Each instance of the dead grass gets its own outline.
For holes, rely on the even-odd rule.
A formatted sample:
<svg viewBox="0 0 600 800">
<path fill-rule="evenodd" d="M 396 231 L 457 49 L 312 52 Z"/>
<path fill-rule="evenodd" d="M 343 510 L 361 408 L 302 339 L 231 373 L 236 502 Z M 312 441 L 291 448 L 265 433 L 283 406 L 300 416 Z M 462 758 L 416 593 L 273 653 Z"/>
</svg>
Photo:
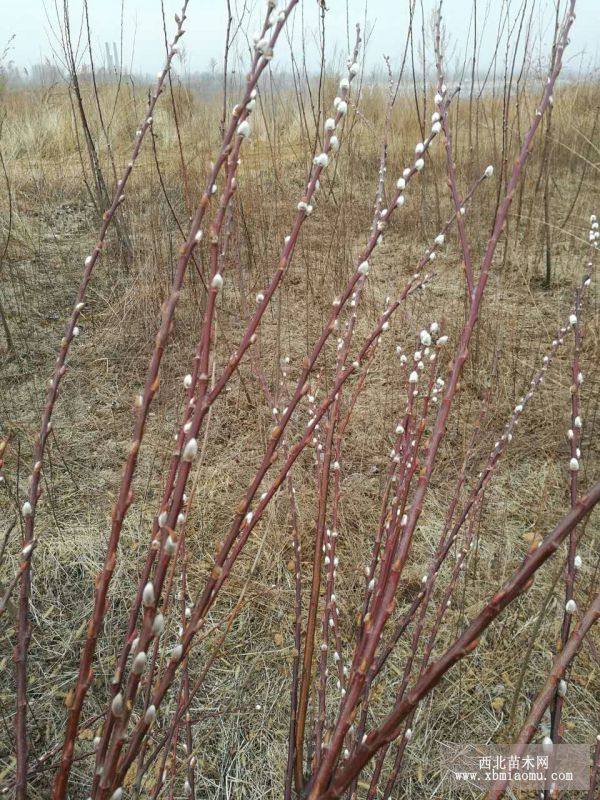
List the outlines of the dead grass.
<svg viewBox="0 0 600 800">
<path fill-rule="evenodd" d="M 33 752 L 38 757 L 58 742 L 91 603 L 93 579 L 104 551 L 111 507 L 131 429 L 133 396 L 138 393 L 180 237 L 158 182 L 151 147 L 145 147 L 124 211 L 134 244 L 133 262 L 123 262 L 115 236 L 100 263 L 56 413 L 38 529 L 44 534 L 36 553 L 30 674 Z M 9 440 L 6 474 L 12 493 L 35 436 L 43 387 L 98 219 L 81 181 L 81 165 L 64 90 L 55 88 L 5 93 L 6 120 L 0 144 L 9 170 L 14 207 L 12 239 L 0 273 L 0 290 L 17 351 L 3 354 L 0 392 L 1 436 Z M 400 588 L 399 614 L 413 598 L 443 519 L 453 476 L 462 459 L 470 422 L 476 415 L 496 351 L 498 378 L 474 461 L 482 461 L 571 305 L 573 288 L 583 272 L 587 218 L 598 208 L 597 171 L 588 168 L 571 218 L 563 225 L 585 162 L 565 146 L 575 139 L 577 153 L 588 149 L 573 131 L 590 129 L 591 114 L 572 116 L 595 88 L 573 83 L 557 97 L 553 164 L 554 274 L 551 291 L 539 286 L 543 260 L 540 195 L 535 193 L 540 147 L 529 165 L 521 220 L 511 220 L 505 252 L 499 254 L 453 423 L 417 537 L 413 559 Z M 292 552 L 285 501 L 276 502 L 243 555 L 212 621 L 221 622 L 245 586 L 245 603 L 192 710 L 199 766 L 198 795 L 209 798 L 280 798 L 285 759 L 293 613 Z M 440 741 L 500 741 L 514 736 L 555 650 L 562 613 L 562 584 L 552 587 L 559 562 L 552 561 L 523 600 L 512 605 L 472 657 L 450 675 L 421 709 L 400 798 L 441 798 L 437 753 Z M 532 538 L 546 531 L 567 504 L 568 344 L 526 416 L 484 504 L 474 559 L 465 575 L 462 605 L 452 610 L 435 652 L 440 651 L 523 556 Z M 350 429 L 344 455 L 338 603 L 350 639 L 396 412 L 400 404 L 394 348 L 398 342 L 410 352 L 420 326 L 434 319 L 445 320 L 452 338 L 464 311 L 458 248 L 452 238 L 430 287 L 410 300 L 383 341 Z M 273 379 L 280 356 L 290 356 L 293 378 L 369 226 L 379 146 L 371 128 L 357 119 L 332 181 L 330 174 L 285 284 L 263 326 L 259 347 L 265 371 Z M 250 142 L 241 171 L 226 284 L 218 314 L 216 368 L 225 362 L 242 328 L 244 311 L 271 271 L 309 161 L 308 145 L 291 112 L 278 118 L 276 131 L 264 124 Z M 127 520 L 104 633 L 99 642 L 97 676 L 86 707 L 90 716 L 101 709 L 157 497 L 181 397 L 180 386 L 200 324 L 203 294 L 199 275 L 192 272 L 185 290 L 135 484 L 136 500 Z M 190 587 L 198 586 L 265 443 L 271 416 L 247 363 L 212 412 L 204 456 L 194 478 L 199 493 L 189 521 Z M 387 297 L 401 288 L 428 240 L 448 214 L 442 148 L 436 147 L 429 170 L 437 178 L 407 194 L 406 211 L 377 254 L 358 330 L 365 335 Z M 597 637 L 575 662 L 565 714 L 566 739 L 592 743 L 598 731 L 600 684 Z M 600 331 L 595 287 L 586 311 L 583 484 L 599 474 Z M 183 91 L 178 97 L 189 180 L 195 194 L 218 135 L 219 103 L 206 107 Z M 184 226 L 186 215 L 172 117 L 166 104 L 156 116 L 156 147 L 168 198 Z M 2 619 L 0 787 L 13 770 L 10 724 L 14 694 L 10 650 L 14 624 L 8 614 Z M 393 119 L 388 175 L 395 176 L 420 137 L 408 98 L 401 98 Z M 314 523 L 314 480 L 309 456 L 294 471 L 304 551 L 309 552 Z M 111 135 L 116 161 L 123 162 L 143 97 L 123 91 Z M 498 145 L 484 123 L 479 152 L 467 158 L 465 136 L 458 144 L 463 188 L 490 162 L 497 163 Z M 598 515 L 587 526 L 582 544 L 581 597 L 597 586 Z M 496 184 L 485 186 L 469 216 L 477 253 L 485 245 Z M 374 714 L 389 706 L 389 688 L 399 679 L 408 642 L 401 642 L 386 679 L 376 688 Z M 366 87 L 362 110 L 376 130 L 381 124 L 382 91 Z M 85 797 L 89 760 L 74 766 L 73 798 Z M 509 717 L 523 656 L 533 637 L 530 664 L 517 698 L 515 719 Z M 2 582 L 16 570 L 19 547 L 13 536 Z M 31 798 L 48 797 L 47 775 L 43 772 L 32 785 Z M 333 348 L 323 357 L 322 385 L 331 379 Z M 7 198 L 0 192 L 0 230 L 7 232 Z M 13 516 L 13 501 L 0 494 L 4 520 Z M 498 106 L 486 101 L 483 117 L 497 118 Z"/>
</svg>

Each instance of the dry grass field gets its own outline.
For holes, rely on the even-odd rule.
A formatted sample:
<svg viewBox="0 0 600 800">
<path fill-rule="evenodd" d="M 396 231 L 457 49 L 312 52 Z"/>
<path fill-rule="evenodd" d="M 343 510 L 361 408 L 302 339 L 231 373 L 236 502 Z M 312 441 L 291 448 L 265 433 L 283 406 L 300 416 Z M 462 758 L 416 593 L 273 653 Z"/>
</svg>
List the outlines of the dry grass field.
<svg viewBox="0 0 600 800">
<path fill-rule="evenodd" d="M 92 278 L 52 418 L 35 518 L 27 695 L 30 798 L 49 798 L 93 601 L 94 580 L 105 558 L 113 508 L 163 305 L 169 295 L 177 258 L 221 140 L 222 97 L 176 75 L 160 101 Z M 301 228 L 293 260 L 262 319 L 255 343 L 206 417 L 188 484 L 184 555 L 174 571 L 159 659 L 164 667 L 182 621 L 179 598 L 191 605 L 212 571 L 214 555 L 270 441 L 274 401 L 280 413 L 370 234 L 385 128 L 388 140 L 381 209 L 392 199 L 396 180 L 415 160 L 415 146 L 429 131 L 436 80 L 416 91 L 404 80 L 386 124 L 387 85 L 359 78 L 339 130 L 341 146 L 323 176 L 313 212 Z M 462 503 L 568 317 L 590 260 L 590 214 L 600 213 L 598 84 L 570 77 L 556 84 L 550 121 L 541 123 L 501 237 L 409 559 L 402 573 L 389 630 L 422 589 L 465 458 L 468 478 L 458 492 Z M 100 219 L 89 158 L 71 86 L 59 84 L 1 88 L 0 295 L 5 328 L 0 333 L 0 441 L 4 443 L 0 511 L 3 533 L 16 518 L 0 562 L 0 593 L 4 594 L 22 559 L 22 507 L 46 388 L 87 257 L 97 240 Z M 211 669 L 190 704 L 188 720 L 195 758 L 193 793 L 196 798 L 282 798 L 288 753 L 290 680 L 295 647 L 295 563 L 286 486 L 266 508 L 208 616 L 201 643 L 191 651 L 186 667 L 192 683 L 210 658 Z M 472 789 L 452 790 L 441 781 L 440 742 L 514 742 L 560 646 L 564 609 L 566 544 L 541 568 L 533 584 L 482 635 L 475 651 L 451 669 L 417 708 L 401 774 L 390 797 L 416 799 L 482 796 Z M 419 331 L 436 321 L 450 339 L 440 358 L 440 375 L 447 376 L 468 312 L 461 245 L 452 224 L 424 287 L 408 294 L 375 348 L 345 432 L 337 486 L 336 632 L 351 658 L 365 591 L 364 569 L 369 563 L 398 422 L 407 399 L 407 372 L 397 355 L 419 348 Z M 261 80 L 250 136 L 243 143 L 236 188 L 217 247 L 225 278 L 215 310 L 208 382 L 219 379 L 276 267 L 285 235 L 289 234 L 340 76 L 333 73 L 298 90 L 278 76 L 276 60 Z M 569 332 L 526 408 L 468 525 L 472 543 L 434 646 L 433 658 L 443 653 L 569 507 L 573 335 Z M 101 734 L 104 710 L 185 402 L 181 381 L 190 370 L 207 305 L 211 244 L 208 227 L 190 262 L 147 423 L 95 658 L 95 677 L 87 696 L 76 743 L 68 798 L 89 797 L 94 764 L 92 739 Z M 532 68 L 520 84 L 488 86 L 473 99 L 465 89 L 448 106 L 458 184 L 463 197 L 490 163 L 495 175 L 481 182 L 465 212 L 474 264 L 480 264 L 519 147 L 546 79 Z M 356 317 L 353 352 L 413 275 L 419 260 L 452 213 L 443 133 L 427 148 L 425 169 L 406 187 L 406 199 L 373 254 Z M 127 162 L 147 97 L 144 81 L 99 84 L 98 98 L 85 78 L 79 88 L 109 194 Z M 600 321 L 595 261 L 581 311 L 581 419 L 579 490 L 582 495 L 600 476 Z M 564 741 L 594 745 L 600 729 L 600 636 L 592 629 L 570 668 L 560 731 Z M 0 616 L 0 797 L 15 794 L 15 663 L 18 587 Z M 137 760 L 124 779 L 124 797 L 183 797 L 189 753 L 182 722 L 179 738 L 157 753 L 142 776 Z M 302 452 L 291 473 L 302 552 L 306 614 L 319 502 L 317 449 L 313 445 Z M 575 596 L 582 613 L 599 593 L 600 515 L 595 511 L 580 525 Z M 414 643 L 410 626 L 370 692 L 370 720 L 388 714 Z M 328 340 L 311 375 L 309 394 L 322 402 L 336 378 L 336 336 Z M 180 688 L 179 677 L 163 705 L 146 756 L 168 730 Z M 301 438 L 312 413 L 304 400 L 285 432 L 284 447 Z M 384 797 L 384 782 L 370 795 L 371 766 L 364 768 L 355 789 L 356 797 Z M 441 597 L 459 551 L 454 549 L 442 567 L 436 597 Z M 547 711 L 535 735 L 536 742 L 551 732 Z M 230 105 L 245 92 L 243 84 L 231 81 Z M 337 669 L 331 661 L 328 691 L 334 697 Z M 307 732 L 313 729 L 317 705 L 312 699 Z M 334 721 L 340 690 L 327 715 Z"/>
</svg>

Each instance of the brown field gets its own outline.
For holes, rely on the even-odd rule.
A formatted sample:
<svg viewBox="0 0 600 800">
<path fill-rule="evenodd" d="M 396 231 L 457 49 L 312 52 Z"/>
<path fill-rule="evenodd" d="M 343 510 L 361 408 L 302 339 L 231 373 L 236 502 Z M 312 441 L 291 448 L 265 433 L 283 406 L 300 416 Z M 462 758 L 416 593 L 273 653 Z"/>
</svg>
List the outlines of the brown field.
<svg viewBox="0 0 600 800">
<path fill-rule="evenodd" d="M 174 80 L 173 93 L 162 96 L 120 210 L 119 231 L 112 225 L 92 281 L 55 410 L 36 521 L 29 669 L 29 742 L 32 761 L 59 745 L 93 598 L 93 580 L 105 556 L 110 517 L 134 422 L 134 397 L 140 392 L 178 252 L 220 141 L 221 97 L 207 99 L 201 84 Z M 485 410 L 484 422 L 468 457 L 470 486 L 569 313 L 589 260 L 589 215 L 599 212 L 598 85 L 574 79 L 557 84 L 550 126 L 541 126 L 497 251 L 480 317 L 412 550 L 398 590 L 396 616 L 415 598 L 442 526 L 476 418 Z M 0 299 L 10 339 L 0 330 L 0 438 L 5 444 L 0 513 L 4 530 L 23 503 L 44 392 L 87 256 L 96 241 L 99 219 L 88 153 L 68 88 L 57 85 L 0 89 L 1 151 L 6 180 L 0 178 Z M 332 300 L 347 282 L 371 227 L 386 109 L 386 86 L 366 81 L 352 98 L 339 152 L 327 171 L 312 215 L 302 228 L 293 261 L 261 324 L 258 341 L 208 415 L 191 477 L 194 490 L 186 524 L 187 583 L 190 598 L 204 585 L 215 552 L 268 442 L 273 417 L 257 375 L 285 398 L 327 318 Z M 189 658 L 197 672 L 214 649 L 215 663 L 191 707 L 197 798 L 281 798 L 287 750 L 294 613 L 294 568 L 287 493 L 280 493 L 254 531 L 208 620 L 220 626 L 242 596 L 241 606 L 222 641 L 215 632 Z M 454 797 L 439 785 L 438 749 L 440 741 L 513 741 L 553 662 L 563 617 L 565 549 L 543 566 L 532 587 L 485 632 L 476 651 L 454 668 L 420 706 L 395 798 Z M 251 136 L 243 145 L 237 190 L 219 250 L 226 279 L 217 307 L 210 378 L 220 375 L 277 263 L 315 152 L 315 104 L 322 103 L 318 131 L 336 90 L 337 76 L 327 74 L 320 91 L 296 93 L 285 81 L 262 83 Z M 437 320 L 451 340 L 444 364 L 448 369 L 466 312 L 461 250 L 453 227 L 434 265 L 430 284 L 408 296 L 380 341 L 345 435 L 340 480 L 337 592 L 341 635 L 351 648 L 394 430 L 406 398 L 406 379 L 395 350 L 414 351 L 420 329 Z M 433 653 L 441 653 L 569 506 L 569 447 L 572 336 L 567 335 L 539 391 L 530 402 L 477 514 L 474 544 Z M 208 233 L 187 275 L 134 480 L 134 502 L 127 515 L 83 721 L 103 710 L 183 404 L 181 381 L 188 372 L 205 309 Z M 496 174 L 480 186 L 465 215 L 476 266 L 487 245 L 496 206 L 538 98 L 541 81 L 533 77 L 513 88 L 504 128 L 505 87 L 455 98 L 449 111 L 461 192 L 492 163 Z M 431 144 L 424 172 L 406 189 L 406 201 L 374 254 L 356 325 L 356 344 L 369 335 L 387 301 L 402 290 L 420 257 L 451 213 L 442 136 Z M 100 84 L 99 97 L 106 129 L 102 131 L 92 85 L 83 80 L 81 90 L 102 171 L 110 188 L 126 162 L 146 98 L 144 83 Z M 583 306 L 581 492 L 600 477 L 600 319 L 595 265 Z M 600 726 L 600 637 L 594 628 L 572 666 L 563 719 L 565 741 L 594 745 Z M 0 785 L 13 792 L 16 593 L 0 620 Z M 411 86 L 402 86 L 391 116 L 383 207 L 421 135 Z M 313 449 L 306 450 L 292 470 L 305 565 L 310 569 L 317 500 Z M 597 510 L 579 530 L 581 563 L 575 595 L 584 610 L 598 591 L 600 519 Z M 409 628 L 372 693 L 370 715 L 384 715 L 412 647 Z M 101 723 L 93 722 L 79 732 L 70 798 L 86 798 L 93 765 L 87 754 Z M 324 348 L 310 390 L 322 400 L 335 376 L 335 338 Z M 0 563 L 0 593 L 19 567 L 19 520 Z M 53 770 L 40 768 L 30 780 L 29 797 L 48 798 Z M 183 797 L 183 775 L 171 751 L 165 767 L 174 778 L 174 797 Z M 291 422 L 288 443 L 300 435 L 310 414 L 304 406 Z M 159 758 L 140 782 L 148 797 L 162 768 Z M 421 117 L 431 117 L 434 85 L 419 100 Z M 176 640 L 177 610 L 168 615 L 165 648 Z M 367 797 L 369 767 L 358 784 L 358 797 Z M 182 585 L 176 573 L 171 600 L 175 603 Z M 134 797 L 135 769 L 124 783 Z M 171 695 L 163 715 L 166 722 L 175 705 Z M 537 738 L 548 732 L 547 714 Z"/>
</svg>

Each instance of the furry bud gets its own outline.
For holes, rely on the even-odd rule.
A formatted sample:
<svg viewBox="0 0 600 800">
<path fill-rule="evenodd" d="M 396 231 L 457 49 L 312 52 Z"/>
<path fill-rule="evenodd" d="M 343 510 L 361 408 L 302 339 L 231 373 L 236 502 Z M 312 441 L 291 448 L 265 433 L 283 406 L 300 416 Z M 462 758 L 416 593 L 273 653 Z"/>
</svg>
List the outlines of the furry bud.
<svg viewBox="0 0 600 800">
<path fill-rule="evenodd" d="M 182 456 L 183 461 L 188 462 L 193 461 L 196 457 L 198 453 L 198 441 L 194 438 L 190 438 L 187 442 L 184 448 Z"/>
<path fill-rule="evenodd" d="M 153 583 L 149 581 L 144 587 L 142 597 L 144 607 L 152 607 L 155 603 L 155 595 Z"/>
</svg>

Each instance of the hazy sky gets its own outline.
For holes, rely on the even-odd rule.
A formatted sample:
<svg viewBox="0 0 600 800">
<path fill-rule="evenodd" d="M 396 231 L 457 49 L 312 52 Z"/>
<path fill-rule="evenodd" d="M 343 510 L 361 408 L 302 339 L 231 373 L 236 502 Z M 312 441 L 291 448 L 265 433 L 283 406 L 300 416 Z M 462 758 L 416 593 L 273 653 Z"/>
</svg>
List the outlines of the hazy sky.
<svg viewBox="0 0 600 800">
<path fill-rule="evenodd" d="M 136 71 L 155 72 L 161 64 L 163 54 L 160 0 L 88 0 L 96 62 L 104 62 L 104 42 L 116 42 L 119 47 L 121 4 L 124 8 L 124 62 Z M 20 67 L 27 67 L 51 55 L 52 27 L 56 19 L 56 5 L 62 7 L 63 0 L 0 0 L 0 52 L 12 35 L 8 58 Z M 206 69 L 213 58 L 221 65 L 225 28 L 226 0 L 190 0 L 184 45 L 188 69 L 193 71 Z M 408 14 L 408 0 L 368 0 L 367 17 L 371 32 L 367 53 L 367 65 L 381 64 L 382 53 L 397 59 L 402 50 Z M 596 64 L 600 37 L 600 0 L 577 0 L 577 16 L 568 57 L 572 66 Z M 444 0 L 444 16 L 451 42 L 454 62 L 467 45 L 473 0 Z M 346 0 L 327 0 L 327 52 L 330 57 L 346 53 Z M 502 3 L 498 0 L 478 0 L 482 66 L 492 48 Z M 303 16 L 314 63 L 316 56 L 314 33 L 318 17 L 318 0 L 301 0 L 295 12 L 296 43 Z M 538 41 L 545 36 L 546 44 L 552 31 L 554 0 L 536 0 L 537 6 L 533 28 Z M 365 18 L 365 0 L 348 0 L 351 25 Z M 70 0 L 74 35 L 78 36 L 82 0 Z M 173 13 L 181 6 L 181 0 L 165 0 L 169 32 L 173 29 Z M 246 34 L 252 35 L 256 26 L 254 19 L 246 19 L 238 38 L 241 47 Z M 524 0 L 509 0 L 513 19 Z M 434 0 L 423 0 L 427 18 L 436 4 Z M 264 0 L 246 0 L 247 4 L 262 11 Z M 286 46 L 277 53 L 280 60 L 286 62 Z M 232 0 L 232 6 L 242 7 L 244 0 Z M 547 54 L 547 46 L 540 51 L 538 43 L 535 53 Z"/>
</svg>

